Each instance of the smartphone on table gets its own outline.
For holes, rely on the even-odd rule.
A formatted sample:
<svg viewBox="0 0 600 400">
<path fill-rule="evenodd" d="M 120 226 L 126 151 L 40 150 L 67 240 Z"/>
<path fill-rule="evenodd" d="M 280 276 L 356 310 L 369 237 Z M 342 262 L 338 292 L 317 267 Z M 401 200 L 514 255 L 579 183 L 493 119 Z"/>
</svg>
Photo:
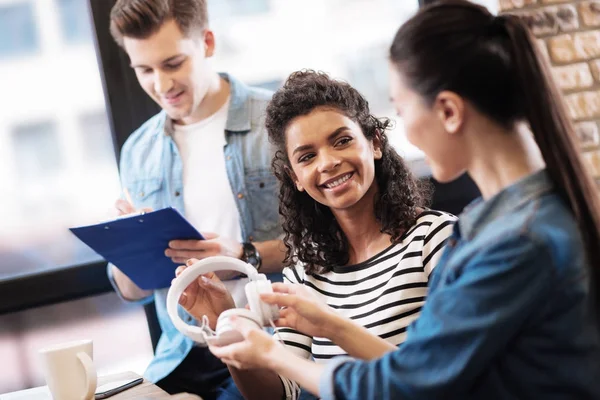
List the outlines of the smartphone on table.
<svg viewBox="0 0 600 400">
<path fill-rule="evenodd" d="M 143 377 L 137 378 L 120 380 L 113 382 L 108 383 L 98 386 L 95 392 L 95 399 L 98 400 L 104 399 L 119 393 L 137 385 L 143 383 Z"/>
</svg>

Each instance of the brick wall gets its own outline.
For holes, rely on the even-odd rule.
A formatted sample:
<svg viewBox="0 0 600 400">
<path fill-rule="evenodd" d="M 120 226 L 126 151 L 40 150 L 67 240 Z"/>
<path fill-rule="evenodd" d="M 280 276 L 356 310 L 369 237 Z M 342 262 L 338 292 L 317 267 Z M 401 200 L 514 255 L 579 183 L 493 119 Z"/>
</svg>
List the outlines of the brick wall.
<svg viewBox="0 0 600 400">
<path fill-rule="evenodd" d="M 600 113 L 600 1 L 578 0 L 499 0 L 499 11 L 523 16 L 538 39 L 538 44 L 550 62 L 555 77 L 564 94 L 569 113 L 575 122 L 576 132 L 584 157 L 588 162 L 594 176 L 600 180 L 600 146 L 599 133 Z"/>
</svg>

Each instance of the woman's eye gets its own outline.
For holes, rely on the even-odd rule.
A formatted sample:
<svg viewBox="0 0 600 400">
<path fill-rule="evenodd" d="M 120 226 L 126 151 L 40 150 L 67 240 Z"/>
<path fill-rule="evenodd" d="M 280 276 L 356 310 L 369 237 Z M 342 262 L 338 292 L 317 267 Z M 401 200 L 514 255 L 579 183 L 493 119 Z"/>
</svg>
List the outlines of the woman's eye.
<svg viewBox="0 0 600 400">
<path fill-rule="evenodd" d="M 300 163 L 308 161 L 314 157 L 314 154 L 307 154 L 302 156 L 298 159 L 298 163 Z"/>
<path fill-rule="evenodd" d="M 351 142 L 352 140 L 353 139 L 349 137 L 345 137 L 338 140 L 339 141 L 335 144 L 338 146 L 342 146 L 347 144 Z"/>
</svg>

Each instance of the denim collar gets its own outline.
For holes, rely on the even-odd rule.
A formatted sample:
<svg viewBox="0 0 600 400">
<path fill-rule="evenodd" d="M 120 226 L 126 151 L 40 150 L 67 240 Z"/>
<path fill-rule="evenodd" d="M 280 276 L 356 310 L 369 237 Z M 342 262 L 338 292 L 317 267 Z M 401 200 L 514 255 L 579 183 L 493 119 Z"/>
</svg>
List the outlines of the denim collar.
<svg viewBox="0 0 600 400">
<path fill-rule="evenodd" d="M 227 133 L 247 133 L 251 130 L 250 95 L 248 86 L 226 73 L 220 73 L 218 75 L 230 83 L 230 98 L 226 124 L 225 129 Z M 160 113 L 161 124 L 163 124 L 165 134 L 171 137 L 174 132 L 173 120 L 167 114 L 163 109 Z"/>
<path fill-rule="evenodd" d="M 481 197 L 475 200 L 468 205 L 460 216 L 458 223 L 461 236 L 469 240 L 473 238 L 477 233 L 498 218 L 503 216 L 545 193 L 553 190 L 553 185 L 547 171 L 544 169 L 525 177 L 504 189 L 494 196 L 486 201 Z"/>
</svg>

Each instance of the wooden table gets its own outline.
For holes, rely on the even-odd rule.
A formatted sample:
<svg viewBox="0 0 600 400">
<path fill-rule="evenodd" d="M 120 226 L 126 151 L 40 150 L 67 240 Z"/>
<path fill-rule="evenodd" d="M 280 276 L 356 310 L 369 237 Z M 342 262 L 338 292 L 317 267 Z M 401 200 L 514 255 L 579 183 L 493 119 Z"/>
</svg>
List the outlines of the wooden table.
<svg viewBox="0 0 600 400">
<path fill-rule="evenodd" d="M 199 396 L 184 393 L 175 395 L 170 395 L 154 384 L 145 380 L 142 384 L 137 385 L 120 393 L 110 397 L 107 399 L 120 400 L 130 399 L 141 400 L 159 400 L 163 399 L 176 400 L 202 400 Z M 47 386 L 34 388 L 5 394 L 0 394 L 0 400 L 52 400 L 52 397 Z M 126 372 L 100 377 L 98 379 L 98 386 L 108 383 L 125 379 L 134 379 L 140 376 L 132 372 Z"/>
</svg>

